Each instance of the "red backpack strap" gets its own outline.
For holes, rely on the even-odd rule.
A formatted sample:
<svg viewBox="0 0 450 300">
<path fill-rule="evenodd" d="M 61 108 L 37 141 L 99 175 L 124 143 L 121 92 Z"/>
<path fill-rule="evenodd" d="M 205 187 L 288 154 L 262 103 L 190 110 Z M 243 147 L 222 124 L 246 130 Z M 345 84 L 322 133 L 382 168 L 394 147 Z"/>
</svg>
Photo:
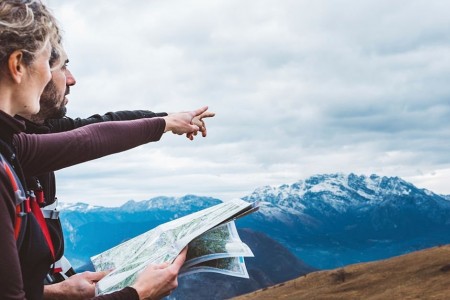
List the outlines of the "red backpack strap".
<svg viewBox="0 0 450 300">
<path fill-rule="evenodd" d="M 39 224 L 52 255 L 54 259 L 55 257 L 54 248 L 48 228 L 39 205 L 33 192 L 29 197 L 26 197 L 25 191 L 15 173 L 0 154 L 0 162 L 1 162 L 14 190 L 16 207 L 16 216 L 14 226 L 14 233 L 17 244 L 19 249 L 20 247 L 23 236 L 23 222 L 27 222 L 24 218 L 28 213 L 32 212 Z"/>
<path fill-rule="evenodd" d="M 16 210 L 16 216 L 14 226 L 14 231 L 15 239 L 18 241 L 22 226 L 22 218 L 27 213 L 31 211 L 29 205 L 29 200 L 25 197 L 25 193 L 20 185 L 16 176 L 11 169 L 8 163 L 3 160 L 3 166 L 6 173 L 10 181 L 14 191 L 15 196 Z"/>
<path fill-rule="evenodd" d="M 34 195 L 35 194 L 32 194 L 30 204 L 31 202 L 31 210 L 39 224 L 42 231 L 46 240 L 48 246 L 51 252 L 53 259 L 55 259 L 55 253 L 54 249 L 53 242 L 50 235 L 47 224 L 45 220 L 40 207 Z"/>
</svg>

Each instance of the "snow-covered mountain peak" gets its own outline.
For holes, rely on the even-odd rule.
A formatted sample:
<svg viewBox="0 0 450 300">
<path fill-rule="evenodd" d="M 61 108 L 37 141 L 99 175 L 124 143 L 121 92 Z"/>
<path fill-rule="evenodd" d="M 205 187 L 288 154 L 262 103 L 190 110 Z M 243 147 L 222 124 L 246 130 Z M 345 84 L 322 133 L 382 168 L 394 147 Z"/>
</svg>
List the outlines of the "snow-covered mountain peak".
<svg viewBox="0 0 450 300">
<path fill-rule="evenodd" d="M 263 203 L 260 211 L 274 211 L 275 207 L 281 211 L 302 214 L 314 211 L 330 215 L 336 212 L 344 212 L 350 209 L 365 209 L 373 205 L 379 205 L 383 203 L 396 202 L 398 206 L 403 200 L 398 201 L 392 199 L 409 199 L 408 201 L 428 203 L 428 199 L 438 198 L 446 203 L 441 205 L 450 205 L 450 196 L 437 195 L 430 191 L 424 189 L 420 189 L 398 177 L 389 177 L 373 174 L 369 176 L 363 175 L 335 173 L 336 174 L 320 174 L 289 184 L 285 184 L 278 186 L 265 186 L 255 189 L 253 193 L 242 198 L 247 201 L 259 201 Z M 132 213 L 142 211 L 157 211 L 161 210 L 175 212 L 181 211 L 198 210 L 217 204 L 223 201 L 214 198 L 191 195 L 187 195 L 178 198 L 162 196 L 142 201 L 131 200 L 119 207 L 112 208 L 96 206 L 83 203 L 60 203 L 60 209 L 64 211 L 74 211 L 85 212 L 95 210 L 114 210 Z"/>
<path fill-rule="evenodd" d="M 306 209 L 330 209 L 338 211 L 344 211 L 351 207 L 360 207 L 375 204 L 390 198 L 407 196 L 411 194 L 427 196 L 431 196 L 436 195 L 429 191 L 417 188 L 413 185 L 397 177 L 383 177 L 373 174 L 369 176 L 363 175 L 337 173 L 333 174 L 320 174 L 312 176 L 304 180 L 300 180 L 292 184 L 284 184 L 278 187 L 272 186 L 267 186 L 257 189 L 250 195 L 243 199 L 251 201 L 259 200 L 270 202 L 276 205 L 296 210 L 302 212 Z"/>
<path fill-rule="evenodd" d="M 61 211 L 71 211 L 86 212 L 88 211 L 102 208 L 103 207 L 84 203 L 79 202 L 77 203 L 71 203 L 59 202 L 58 205 L 58 209 Z"/>
<path fill-rule="evenodd" d="M 208 197 L 204 197 L 192 195 L 186 195 L 182 197 L 168 197 L 162 196 L 153 198 L 148 200 L 142 201 L 137 202 L 133 200 L 127 202 L 121 206 L 122 209 L 128 211 L 135 211 L 156 210 L 161 209 L 178 211 L 179 210 L 187 210 L 193 206 L 200 206 L 200 207 L 213 205 L 221 202 L 220 200 Z"/>
</svg>

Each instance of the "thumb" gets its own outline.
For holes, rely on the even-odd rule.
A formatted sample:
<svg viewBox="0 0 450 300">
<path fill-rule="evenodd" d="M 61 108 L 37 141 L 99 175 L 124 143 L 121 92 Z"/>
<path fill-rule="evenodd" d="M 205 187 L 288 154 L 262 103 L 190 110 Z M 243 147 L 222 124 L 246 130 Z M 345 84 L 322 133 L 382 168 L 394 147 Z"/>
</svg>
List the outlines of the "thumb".
<svg viewBox="0 0 450 300">
<path fill-rule="evenodd" d="M 176 258 L 173 262 L 171 266 L 173 268 L 178 271 L 180 270 L 186 259 L 187 251 L 187 247 L 185 247 Z"/>
<path fill-rule="evenodd" d="M 106 276 L 111 271 L 101 271 L 97 272 L 86 272 L 82 273 L 83 277 L 88 280 L 92 282 L 96 282 L 100 280 Z"/>
</svg>

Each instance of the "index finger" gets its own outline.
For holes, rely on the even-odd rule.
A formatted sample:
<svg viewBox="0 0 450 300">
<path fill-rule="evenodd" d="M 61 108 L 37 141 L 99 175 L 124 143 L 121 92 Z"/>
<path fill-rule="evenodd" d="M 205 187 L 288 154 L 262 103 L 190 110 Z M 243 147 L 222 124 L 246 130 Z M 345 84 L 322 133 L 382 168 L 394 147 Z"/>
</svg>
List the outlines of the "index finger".
<svg viewBox="0 0 450 300">
<path fill-rule="evenodd" d="M 214 112 L 206 111 L 197 117 L 201 118 L 200 119 L 204 118 L 208 118 L 216 116 L 215 115 L 215 113 Z"/>
</svg>

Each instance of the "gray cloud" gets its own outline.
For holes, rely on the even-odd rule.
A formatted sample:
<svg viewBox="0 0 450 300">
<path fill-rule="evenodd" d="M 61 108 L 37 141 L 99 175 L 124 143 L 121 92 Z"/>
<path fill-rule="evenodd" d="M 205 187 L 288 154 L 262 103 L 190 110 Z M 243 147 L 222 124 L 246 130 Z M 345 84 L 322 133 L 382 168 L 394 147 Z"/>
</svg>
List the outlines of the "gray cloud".
<svg viewBox="0 0 450 300">
<path fill-rule="evenodd" d="M 313 174 L 328 172 L 351 172 L 399 176 L 440 193 L 450 193 L 446 179 L 450 171 L 450 159 L 447 153 L 450 148 L 450 37 L 447 32 L 450 21 L 446 13 L 450 7 L 445 1 L 359 1 L 352 0 L 324 1 L 235 1 L 178 0 L 158 1 L 84 1 L 48 1 L 65 29 L 65 44 L 70 56 L 70 67 L 79 82 L 70 95 L 69 115 L 82 116 L 123 109 L 147 109 L 170 112 L 196 108 L 206 104 L 218 115 L 208 122 L 209 137 L 191 142 L 174 135 L 165 136 L 160 142 L 59 172 L 60 196 L 73 201 L 76 186 L 85 186 L 86 197 L 96 203 L 117 205 L 131 198 L 138 200 L 160 195 L 202 194 L 226 198 L 242 196 L 260 185 L 290 183 Z"/>
</svg>

